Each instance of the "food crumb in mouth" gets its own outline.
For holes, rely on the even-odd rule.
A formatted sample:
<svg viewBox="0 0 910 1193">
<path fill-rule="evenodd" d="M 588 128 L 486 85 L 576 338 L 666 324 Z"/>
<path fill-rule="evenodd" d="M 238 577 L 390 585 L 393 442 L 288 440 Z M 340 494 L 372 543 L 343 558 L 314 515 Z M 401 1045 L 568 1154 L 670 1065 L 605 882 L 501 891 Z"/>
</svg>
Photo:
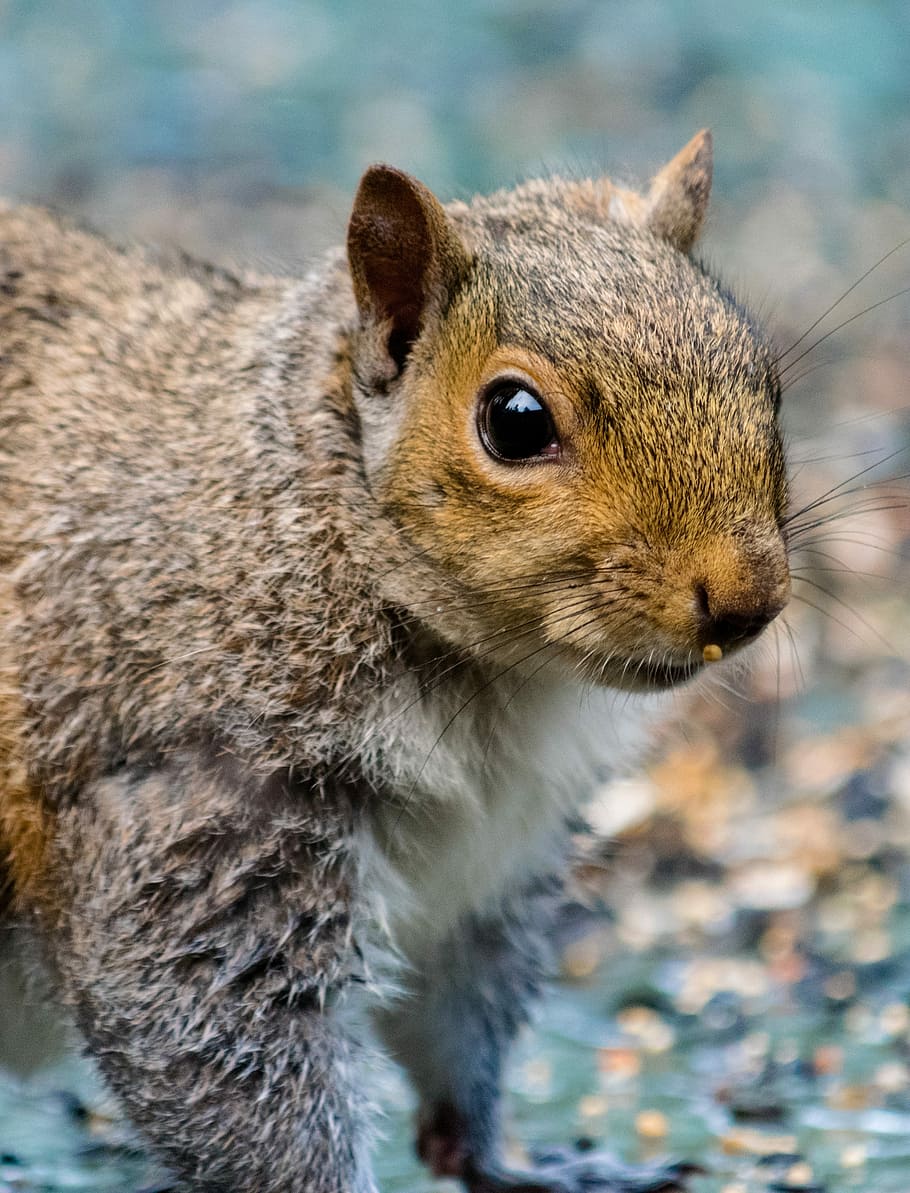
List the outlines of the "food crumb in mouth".
<svg viewBox="0 0 910 1193">
<path fill-rule="evenodd" d="M 711 663 L 719 661 L 723 658 L 723 650 L 718 644 L 708 644 L 704 646 L 702 653 L 705 663 Z"/>
</svg>

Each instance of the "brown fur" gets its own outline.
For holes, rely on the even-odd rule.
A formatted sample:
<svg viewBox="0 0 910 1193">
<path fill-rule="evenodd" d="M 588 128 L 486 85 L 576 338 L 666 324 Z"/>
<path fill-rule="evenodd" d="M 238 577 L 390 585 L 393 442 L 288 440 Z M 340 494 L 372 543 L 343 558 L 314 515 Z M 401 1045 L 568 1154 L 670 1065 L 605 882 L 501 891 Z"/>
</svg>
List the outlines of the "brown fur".
<svg viewBox="0 0 910 1193">
<path fill-rule="evenodd" d="M 575 708 L 581 682 L 630 689 L 664 687 L 700 669 L 705 638 L 731 620 L 773 616 L 788 596 L 787 559 L 779 528 L 787 495 L 770 350 L 740 307 L 686 255 L 705 216 L 711 141 L 701 133 L 640 197 L 601 181 L 544 180 L 445 209 L 420 183 L 384 166 L 367 172 L 354 205 L 346 259 L 336 253 L 303 282 L 230 274 L 112 246 L 37 209 L 0 211 L 0 849 L 20 920 L 37 930 L 61 994 L 149 1143 L 196 1189 L 328 1191 L 371 1189 L 351 1043 L 328 1011 L 350 986 L 374 981 L 368 957 L 386 936 L 409 963 L 410 1009 L 384 1012 L 385 1034 L 420 1086 L 425 1121 L 458 1123 L 459 1173 L 478 1190 L 494 1157 L 499 1056 L 520 1022 L 537 954 L 513 898 L 547 866 L 562 815 L 613 749 L 588 738 L 570 758 L 547 750 L 555 709 Z M 487 453 L 477 431 L 478 394 L 500 377 L 524 380 L 548 404 L 559 435 L 559 458 L 508 465 Z M 440 974 L 476 940 L 493 941 L 505 1010 L 488 1006 L 481 967 Z M 486 825 L 525 843 L 499 852 L 491 878 Z M 435 874 L 482 872 L 431 896 Z M 526 810 L 506 791 L 528 764 Z M 501 687 L 504 672 L 524 684 L 518 705 Z M 446 1050 L 479 1069 L 457 1080 Z M 458 1033 L 491 1041 L 491 1051 L 463 1048 Z M 487 726 L 504 727 L 491 754 Z"/>
</svg>

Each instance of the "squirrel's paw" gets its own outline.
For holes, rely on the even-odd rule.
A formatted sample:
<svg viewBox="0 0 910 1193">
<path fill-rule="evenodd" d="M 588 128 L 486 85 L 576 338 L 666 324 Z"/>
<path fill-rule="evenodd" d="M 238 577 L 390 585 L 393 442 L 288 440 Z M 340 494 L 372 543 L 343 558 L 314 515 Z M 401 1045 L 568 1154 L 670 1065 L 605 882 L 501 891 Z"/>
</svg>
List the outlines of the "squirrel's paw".
<svg viewBox="0 0 910 1193">
<path fill-rule="evenodd" d="M 498 1168 L 483 1171 L 467 1166 L 463 1179 L 470 1193 L 685 1193 L 688 1176 L 700 1171 L 696 1166 L 680 1163 L 628 1166 L 603 1151 L 584 1151 L 562 1148 L 550 1148 L 532 1153 L 535 1168 L 528 1172 L 517 1172 Z"/>
<path fill-rule="evenodd" d="M 629 1166 L 588 1143 L 581 1143 L 573 1148 L 538 1148 L 532 1152 L 533 1169 L 521 1172 L 507 1168 L 494 1161 L 482 1161 L 472 1156 L 463 1119 L 450 1105 L 440 1105 L 423 1119 L 418 1130 L 417 1153 L 436 1176 L 459 1177 L 470 1193 L 685 1193 L 688 1177 L 703 1170 L 692 1164 L 676 1163 Z"/>
</svg>

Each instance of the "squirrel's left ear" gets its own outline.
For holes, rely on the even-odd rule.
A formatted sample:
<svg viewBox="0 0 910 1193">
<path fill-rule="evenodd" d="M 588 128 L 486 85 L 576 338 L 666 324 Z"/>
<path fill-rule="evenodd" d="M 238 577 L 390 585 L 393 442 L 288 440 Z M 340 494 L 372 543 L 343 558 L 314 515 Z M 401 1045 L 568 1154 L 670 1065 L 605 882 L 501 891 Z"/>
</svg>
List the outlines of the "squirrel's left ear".
<svg viewBox="0 0 910 1193">
<path fill-rule="evenodd" d="M 467 272 L 471 261 L 437 198 L 420 181 L 392 167 L 380 164 L 370 167 L 361 179 L 348 226 L 347 253 L 354 292 L 364 329 L 374 334 L 374 367 L 377 380 L 391 381 L 401 372 L 415 340 L 429 320 L 445 306 L 449 294 Z"/>
<path fill-rule="evenodd" d="M 706 214 L 711 189 L 713 155 L 711 131 L 703 129 L 653 178 L 649 191 L 644 197 L 644 223 L 654 234 L 667 241 L 683 252 L 689 252 L 698 237 Z"/>
</svg>

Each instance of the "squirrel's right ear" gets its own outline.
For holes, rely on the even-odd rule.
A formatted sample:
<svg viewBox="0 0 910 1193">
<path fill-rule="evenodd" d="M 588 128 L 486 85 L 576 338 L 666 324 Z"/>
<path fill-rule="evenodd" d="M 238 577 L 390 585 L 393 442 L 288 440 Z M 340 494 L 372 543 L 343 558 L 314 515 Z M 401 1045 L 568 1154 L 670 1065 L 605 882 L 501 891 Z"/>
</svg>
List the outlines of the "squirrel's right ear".
<svg viewBox="0 0 910 1193">
<path fill-rule="evenodd" d="M 712 137 L 709 129 L 703 129 L 653 178 L 648 194 L 644 197 L 645 205 L 644 223 L 651 231 L 687 254 L 697 239 L 707 211 L 712 179 L 713 158 Z"/>
<path fill-rule="evenodd" d="M 347 253 L 353 287 L 363 327 L 379 336 L 377 368 L 378 379 L 391 380 L 401 372 L 414 342 L 430 317 L 444 307 L 449 292 L 467 272 L 470 263 L 467 251 L 452 227 L 439 201 L 424 185 L 409 175 L 384 164 L 370 167 L 361 179 L 348 226 Z"/>
</svg>

